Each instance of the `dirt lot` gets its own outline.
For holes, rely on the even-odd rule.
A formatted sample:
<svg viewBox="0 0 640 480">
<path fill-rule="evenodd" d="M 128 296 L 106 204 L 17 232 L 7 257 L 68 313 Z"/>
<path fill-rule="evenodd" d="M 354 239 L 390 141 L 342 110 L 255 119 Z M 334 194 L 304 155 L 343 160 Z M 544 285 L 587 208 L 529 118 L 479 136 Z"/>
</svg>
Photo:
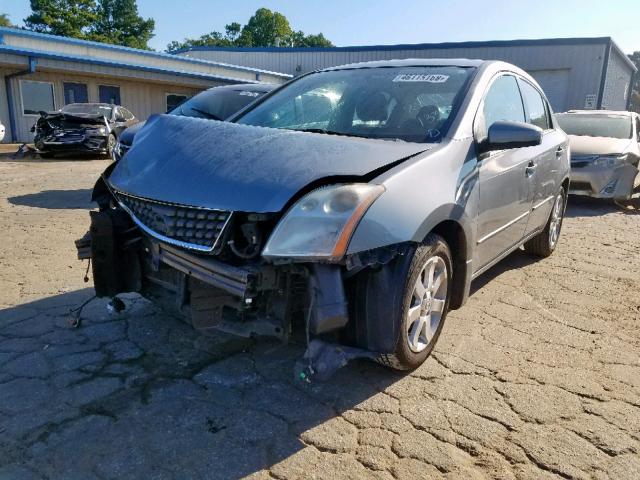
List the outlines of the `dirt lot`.
<svg viewBox="0 0 640 480">
<path fill-rule="evenodd" d="M 92 302 L 83 314 L 84 325 L 76 331 L 67 326 L 67 311 L 93 294 L 83 280 L 85 265 L 76 260 L 73 241 L 87 230 L 90 188 L 107 161 L 10 161 L 5 155 L 0 166 L 0 479 L 223 478 L 375 478 L 379 479 L 460 478 L 559 478 L 640 479 L 640 215 L 600 202 L 572 200 L 558 251 L 549 260 L 537 261 L 519 251 L 476 282 L 468 305 L 450 316 L 435 353 L 419 370 L 404 376 L 367 362 L 356 362 L 341 370 L 330 382 L 303 387 L 292 382 L 293 363 L 303 349 L 265 340 L 249 341 L 223 336 L 203 337 L 135 296 L 126 299 L 128 309 L 121 315 L 108 314 L 103 301 Z"/>
</svg>

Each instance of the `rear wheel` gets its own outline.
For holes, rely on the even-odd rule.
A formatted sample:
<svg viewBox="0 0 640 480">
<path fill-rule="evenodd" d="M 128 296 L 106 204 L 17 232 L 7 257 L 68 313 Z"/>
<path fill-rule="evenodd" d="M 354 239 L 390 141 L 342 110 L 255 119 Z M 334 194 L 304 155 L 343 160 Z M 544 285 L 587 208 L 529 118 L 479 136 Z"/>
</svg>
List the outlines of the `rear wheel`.
<svg viewBox="0 0 640 480">
<path fill-rule="evenodd" d="M 529 253 L 542 257 L 547 257 L 551 255 L 555 249 L 559 240 L 565 208 L 566 195 L 564 189 L 565 188 L 561 188 L 555 199 L 549 219 L 543 231 L 524 244 L 524 249 Z"/>
<path fill-rule="evenodd" d="M 411 262 L 406 280 L 395 285 L 389 285 L 388 288 L 402 288 L 402 307 L 393 320 L 397 326 L 397 339 L 394 352 L 390 354 L 381 354 L 378 359 L 379 362 L 394 369 L 405 370 L 415 369 L 424 362 L 434 348 L 444 324 L 449 306 L 451 289 L 452 257 L 448 245 L 439 235 L 430 234 L 422 246 L 416 249 Z"/>
</svg>

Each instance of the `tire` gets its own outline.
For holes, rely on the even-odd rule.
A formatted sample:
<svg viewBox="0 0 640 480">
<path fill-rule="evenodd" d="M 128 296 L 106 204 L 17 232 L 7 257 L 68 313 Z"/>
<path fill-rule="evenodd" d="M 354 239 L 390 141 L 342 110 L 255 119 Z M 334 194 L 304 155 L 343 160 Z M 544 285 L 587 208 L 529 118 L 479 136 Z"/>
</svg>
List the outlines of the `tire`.
<svg viewBox="0 0 640 480">
<path fill-rule="evenodd" d="M 566 203 L 566 194 L 562 186 L 555 198 L 553 206 L 548 220 L 544 228 L 540 233 L 524 244 L 525 251 L 531 254 L 544 258 L 549 257 L 555 250 L 558 243 L 562 225 Z"/>
<path fill-rule="evenodd" d="M 401 308 L 396 311 L 392 320 L 397 327 L 397 338 L 394 351 L 390 354 L 380 354 L 376 361 L 386 366 L 398 370 L 411 370 L 420 366 L 427 358 L 435 346 L 443 327 L 449 307 L 452 287 L 453 264 L 450 249 L 442 237 L 431 233 L 422 245 L 416 249 L 411 260 L 406 280 L 387 287 L 391 289 L 396 288 L 404 289 L 400 294 L 402 299 Z"/>
<path fill-rule="evenodd" d="M 54 153 L 46 152 L 40 152 L 39 155 L 42 159 L 50 159 L 55 158 L 55 154 Z"/>
<path fill-rule="evenodd" d="M 109 134 L 109 136 L 107 140 L 106 152 L 106 156 L 109 158 L 113 158 L 113 152 L 115 148 L 117 141 L 115 135 L 111 134 Z"/>
</svg>

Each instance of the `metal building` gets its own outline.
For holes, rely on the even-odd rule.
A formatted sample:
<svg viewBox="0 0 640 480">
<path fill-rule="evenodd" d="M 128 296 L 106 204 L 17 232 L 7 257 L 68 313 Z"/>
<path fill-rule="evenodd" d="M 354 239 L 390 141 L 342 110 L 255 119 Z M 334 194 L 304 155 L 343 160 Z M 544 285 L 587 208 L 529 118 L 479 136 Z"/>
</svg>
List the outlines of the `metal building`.
<svg viewBox="0 0 640 480">
<path fill-rule="evenodd" d="M 30 142 L 34 135 L 29 131 L 38 118 L 38 112 L 58 109 L 68 103 L 81 102 L 101 102 L 123 104 L 141 121 L 154 113 L 163 113 L 187 97 L 212 86 L 231 83 L 284 82 L 291 76 L 266 70 L 181 57 L 173 55 L 43 34 L 12 28 L 0 27 L 0 120 L 7 129 L 4 141 Z"/>
<path fill-rule="evenodd" d="M 323 48 L 242 48 L 194 47 L 177 52 L 180 56 L 229 63 L 297 75 L 317 69 L 351 63 L 375 60 L 418 58 L 464 58 L 508 61 L 528 71 L 540 84 L 545 91 L 555 111 L 564 111 L 570 109 L 606 109 L 625 110 L 628 102 L 632 77 L 637 69 L 610 37 L 598 38 L 578 38 L 451 43 Z"/>
</svg>

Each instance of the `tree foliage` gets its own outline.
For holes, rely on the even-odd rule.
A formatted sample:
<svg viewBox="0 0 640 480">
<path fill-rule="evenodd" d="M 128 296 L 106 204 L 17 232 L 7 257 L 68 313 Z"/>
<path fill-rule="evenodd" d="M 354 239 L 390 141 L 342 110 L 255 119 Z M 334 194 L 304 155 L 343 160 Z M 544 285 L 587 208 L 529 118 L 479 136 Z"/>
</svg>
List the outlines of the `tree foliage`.
<svg viewBox="0 0 640 480">
<path fill-rule="evenodd" d="M 640 51 L 637 51 L 629 55 L 630 60 L 635 64 L 639 71 L 634 76 L 632 82 L 630 105 L 631 110 L 640 113 Z"/>
<path fill-rule="evenodd" d="M 154 19 L 144 19 L 139 16 L 136 0 L 97 0 L 97 19 L 91 26 L 89 35 L 92 40 L 137 48 L 148 49 L 148 41 L 152 38 L 155 25 Z"/>
<path fill-rule="evenodd" d="M 26 28 L 40 32 L 132 47 L 148 49 L 148 42 L 153 36 L 155 25 L 154 19 L 144 19 L 139 15 L 136 0 L 29 0 L 32 12 L 24 21 Z"/>
<path fill-rule="evenodd" d="M 213 31 L 198 38 L 188 38 L 181 41 L 173 41 L 167 47 L 167 52 L 174 52 L 181 49 L 195 46 L 248 47 L 290 46 L 295 47 L 330 47 L 334 45 L 321 33 L 307 35 L 301 31 L 294 31 L 286 17 L 282 13 L 272 11 L 266 8 L 259 8 L 244 26 L 236 22 L 226 25 L 224 34 L 217 31 Z"/>
<path fill-rule="evenodd" d="M 6 14 L 0 14 L 0 26 L 3 27 L 12 27 L 13 25 L 10 20 L 8 15 Z"/>
<path fill-rule="evenodd" d="M 86 38 L 90 25 L 97 20 L 97 16 L 95 6 L 95 0 L 30 0 L 30 4 L 32 12 L 24 21 L 26 28 L 38 32 L 48 33 L 56 35 L 80 38 Z"/>
</svg>

